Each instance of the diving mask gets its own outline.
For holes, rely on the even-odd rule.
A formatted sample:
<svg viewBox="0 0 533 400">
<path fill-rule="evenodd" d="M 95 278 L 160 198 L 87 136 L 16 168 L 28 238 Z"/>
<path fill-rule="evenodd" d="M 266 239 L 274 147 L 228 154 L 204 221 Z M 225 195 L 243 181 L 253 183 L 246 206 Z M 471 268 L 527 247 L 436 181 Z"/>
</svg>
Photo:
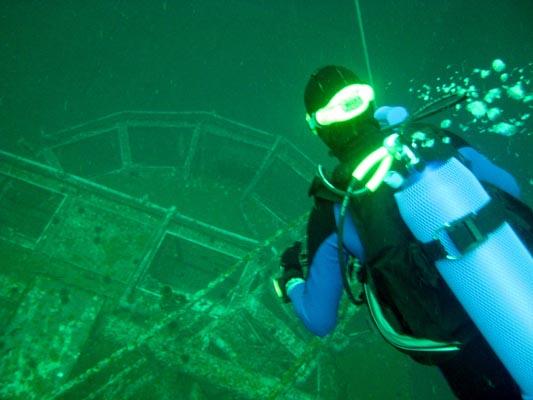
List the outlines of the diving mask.
<svg viewBox="0 0 533 400">
<path fill-rule="evenodd" d="M 306 119 L 311 129 L 315 133 L 318 126 L 327 126 L 335 123 L 348 121 L 362 114 L 368 109 L 369 105 L 374 99 L 374 92 L 371 86 L 364 84 L 352 84 L 345 87 L 335 94 L 326 105 L 311 115 L 307 114 Z"/>
</svg>

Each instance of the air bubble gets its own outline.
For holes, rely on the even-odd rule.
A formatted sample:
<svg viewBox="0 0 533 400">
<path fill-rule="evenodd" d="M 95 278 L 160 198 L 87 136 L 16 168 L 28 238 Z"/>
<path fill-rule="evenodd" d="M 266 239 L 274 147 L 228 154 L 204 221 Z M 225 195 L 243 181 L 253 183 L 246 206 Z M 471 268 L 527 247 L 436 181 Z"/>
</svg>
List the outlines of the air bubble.
<svg viewBox="0 0 533 400">
<path fill-rule="evenodd" d="M 497 72 L 502 72 L 505 68 L 506 66 L 504 62 L 500 59 L 495 59 L 494 61 L 493 59 L 492 66 L 493 70 Z"/>
<path fill-rule="evenodd" d="M 487 116 L 489 120 L 493 121 L 499 117 L 501 115 L 502 111 L 501 109 L 497 108 L 492 108 L 487 111 Z"/>
<path fill-rule="evenodd" d="M 488 91 L 484 98 L 484 101 L 488 103 L 491 103 L 496 100 L 501 98 L 501 89 L 499 88 L 493 88 Z"/>
<path fill-rule="evenodd" d="M 515 100 L 520 100 L 524 98 L 525 94 L 524 90 L 520 81 L 514 85 L 514 86 L 507 89 L 507 95 L 511 98 Z"/>
<path fill-rule="evenodd" d="M 444 119 L 446 120 L 441 121 L 440 126 L 443 129 L 447 129 L 451 127 L 452 123 L 453 122 L 449 119 Z"/>
<path fill-rule="evenodd" d="M 474 117 L 479 118 L 480 118 L 486 114 L 487 110 L 486 104 L 481 101 L 474 101 L 467 105 L 467 109 Z"/>
<path fill-rule="evenodd" d="M 517 127 L 514 125 L 509 123 L 503 122 L 491 126 L 490 130 L 491 132 L 504 136 L 511 136 L 515 135 L 517 131 Z"/>
</svg>

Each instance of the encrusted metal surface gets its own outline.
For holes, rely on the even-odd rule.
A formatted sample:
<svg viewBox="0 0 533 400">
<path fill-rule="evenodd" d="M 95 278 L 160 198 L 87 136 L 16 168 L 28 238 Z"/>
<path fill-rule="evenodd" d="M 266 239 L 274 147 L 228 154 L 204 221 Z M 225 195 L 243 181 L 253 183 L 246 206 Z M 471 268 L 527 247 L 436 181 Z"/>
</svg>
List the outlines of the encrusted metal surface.
<svg viewBox="0 0 533 400">
<path fill-rule="evenodd" d="M 313 165 L 282 139 L 209 114 L 185 114 L 123 113 L 59 133 L 55 142 L 41 152 L 41 163 L 0 151 L 0 203 L 3 207 L 0 232 L 0 318 L 2 323 L 0 345 L 0 398 L 19 399 L 182 399 L 300 399 L 337 398 L 340 394 L 334 378 L 336 368 L 327 348 L 345 345 L 343 325 L 329 339 L 326 347 L 302 327 L 288 307 L 280 304 L 271 287 L 271 279 L 277 272 L 279 254 L 288 244 L 304 235 L 306 215 L 297 216 L 307 193 L 292 192 L 300 206 L 286 209 L 271 183 L 283 175 L 307 185 Z M 233 143 L 230 155 L 220 152 L 212 161 L 219 167 L 228 165 L 240 145 L 243 174 L 221 170 L 216 175 L 207 161 L 211 151 L 209 135 Z M 147 144 L 149 129 L 158 129 L 156 136 L 177 146 L 178 158 L 168 152 L 168 165 L 147 165 L 156 150 L 155 143 Z M 98 157 L 96 143 L 104 144 L 110 134 L 114 144 Z M 143 146 L 153 154 L 142 159 Z M 75 164 L 85 151 L 87 158 Z M 225 209 L 224 215 L 210 215 Z"/>
</svg>

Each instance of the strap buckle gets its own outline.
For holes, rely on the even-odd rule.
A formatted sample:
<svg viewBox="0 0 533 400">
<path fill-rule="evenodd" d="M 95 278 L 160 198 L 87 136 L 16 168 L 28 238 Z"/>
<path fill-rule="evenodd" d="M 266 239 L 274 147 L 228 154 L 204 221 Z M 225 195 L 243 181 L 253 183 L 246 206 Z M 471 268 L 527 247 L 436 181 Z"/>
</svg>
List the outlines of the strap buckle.
<svg viewBox="0 0 533 400">
<path fill-rule="evenodd" d="M 477 247 L 485 241 L 488 235 L 478 225 L 478 214 L 471 213 L 451 223 L 446 224 L 443 228 L 446 232 L 461 256 Z M 447 254 L 446 259 L 456 259 L 460 257 Z"/>
</svg>

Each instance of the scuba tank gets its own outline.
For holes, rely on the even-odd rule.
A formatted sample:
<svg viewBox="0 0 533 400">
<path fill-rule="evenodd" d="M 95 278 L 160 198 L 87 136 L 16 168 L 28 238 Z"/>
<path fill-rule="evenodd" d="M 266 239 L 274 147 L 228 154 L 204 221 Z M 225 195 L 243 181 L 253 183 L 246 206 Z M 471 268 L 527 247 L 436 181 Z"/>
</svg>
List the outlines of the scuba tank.
<svg viewBox="0 0 533 400">
<path fill-rule="evenodd" d="M 508 223 L 502 220 L 495 229 L 488 231 L 482 228 L 484 211 L 490 207 L 490 197 L 474 175 L 456 158 L 452 157 L 440 165 L 428 165 L 420 172 L 409 177 L 401 190 L 395 193 L 394 197 L 402 218 L 417 240 L 425 244 L 438 242 L 444 250 L 443 257 L 436 260 L 435 265 L 441 275 L 492 348 L 518 384 L 525 395 L 533 395 L 533 260 L 529 252 Z"/>
</svg>

